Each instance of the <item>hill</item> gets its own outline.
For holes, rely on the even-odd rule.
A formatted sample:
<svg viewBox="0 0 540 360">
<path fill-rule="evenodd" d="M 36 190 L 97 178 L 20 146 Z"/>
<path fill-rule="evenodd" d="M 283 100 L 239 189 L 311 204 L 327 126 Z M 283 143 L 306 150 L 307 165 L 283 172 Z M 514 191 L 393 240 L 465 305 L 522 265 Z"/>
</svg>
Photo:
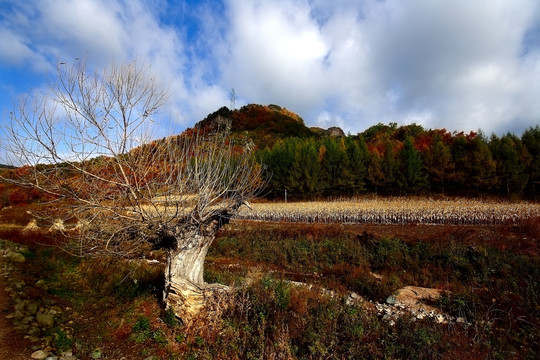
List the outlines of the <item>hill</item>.
<svg viewBox="0 0 540 360">
<path fill-rule="evenodd" d="M 250 137 L 260 150 L 271 146 L 279 139 L 290 137 L 305 138 L 320 135 L 306 126 L 302 118 L 296 114 L 288 110 L 277 105 L 267 105 L 249 104 L 239 109 L 231 110 L 226 107 L 221 108 L 215 112 L 210 114 L 203 120 L 196 125 L 203 129 L 211 131 L 221 126 L 229 126 L 233 135 Z M 230 122 L 224 123 L 226 118 Z"/>
</svg>

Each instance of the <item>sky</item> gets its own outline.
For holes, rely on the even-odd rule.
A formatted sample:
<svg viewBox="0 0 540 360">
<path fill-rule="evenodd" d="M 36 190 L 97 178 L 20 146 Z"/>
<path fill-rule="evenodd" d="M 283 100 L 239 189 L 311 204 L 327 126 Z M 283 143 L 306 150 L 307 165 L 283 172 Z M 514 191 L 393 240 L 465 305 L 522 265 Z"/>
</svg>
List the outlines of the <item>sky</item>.
<svg viewBox="0 0 540 360">
<path fill-rule="evenodd" d="M 3 123 L 17 98 L 26 94 L 42 94 L 53 77 L 57 62 L 71 63 L 83 57 L 90 68 L 100 68 L 114 62 L 144 61 L 170 91 L 170 99 L 156 120 L 171 132 L 179 132 L 223 106 L 238 108 L 249 103 L 277 104 L 299 114 L 308 126 L 339 126 L 346 132 L 356 134 L 377 123 L 419 124 L 428 129 L 445 128 L 450 131 L 468 131 L 481 129 L 485 134 L 510 132 L 520 135 L 525 129 L 540 124 L 540 0 L 216 0 L 212 1 L 132 0 L 0 0 L 0 114 Z"/>
</svg>

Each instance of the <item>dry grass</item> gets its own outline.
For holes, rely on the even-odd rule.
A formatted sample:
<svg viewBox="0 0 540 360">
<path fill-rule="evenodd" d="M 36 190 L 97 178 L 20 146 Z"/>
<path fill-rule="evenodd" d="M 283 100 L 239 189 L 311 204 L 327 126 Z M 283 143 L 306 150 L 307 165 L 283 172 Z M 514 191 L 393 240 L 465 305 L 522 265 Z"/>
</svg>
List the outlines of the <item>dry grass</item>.
<svg viewBox="0 0 540 360">
<path fill-rule="evenodd" d="M 363 199 L 325 202 L 257 203 L 252 204 L 252 209 L 242 208 L 237 217 L 241 219 L 272 221 L 299 222 L 316 223 L 383 224 L 434 224 L 457 225 L 478 225 L 521 224 L 524 220 L 536 219 L 540 217 L 540 204 L 525 202 L 515 202 L 511 203 L 465 199 L 457 199 L 435 200 L 427 198 L 407 198 L 396 197 L 392 198 L 369 198 Z"/>
</svg>

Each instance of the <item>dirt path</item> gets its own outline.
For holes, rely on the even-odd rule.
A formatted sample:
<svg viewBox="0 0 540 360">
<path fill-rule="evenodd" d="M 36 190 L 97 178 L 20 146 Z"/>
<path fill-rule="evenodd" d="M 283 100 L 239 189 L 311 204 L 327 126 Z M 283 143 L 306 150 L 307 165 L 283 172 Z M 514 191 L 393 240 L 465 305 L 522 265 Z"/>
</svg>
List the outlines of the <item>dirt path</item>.
<svg viewBox="0 0 540 360">
<path fill-rule="evenodd" d="M 30 359 L 31 351 L 29 348 L 30 344 L 24 337 L 24 336 L 16 331 L 10 319 L 5 317 L 14 311 L 9 302 L 10 300 L 8 294 L 4 289 L 7 285 L 4 277 L 0 273 L 0 359 L 21 360 L 25 360 Z M 2 260 L 0 256 L 0 265 Z"/>
</svg>

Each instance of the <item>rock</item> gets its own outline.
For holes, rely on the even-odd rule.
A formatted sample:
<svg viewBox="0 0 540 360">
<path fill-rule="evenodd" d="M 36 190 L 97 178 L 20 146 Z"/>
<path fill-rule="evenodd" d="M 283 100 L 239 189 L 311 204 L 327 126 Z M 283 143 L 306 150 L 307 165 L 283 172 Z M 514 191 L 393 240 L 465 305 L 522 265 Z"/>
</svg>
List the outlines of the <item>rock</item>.
<svg viewBox="0 0 540 360">
<path fill-rule="evenodd" d="M 8 251 L 8 252 L 5 257 L 13 262 L 22 263 L 26 261 L 26 259 L 22 254 L 18 252 Z"/>
<path fill-rule="evenodd" d="M 47 289 L 48 291 L 48 286 L 44 280 L 43 279 L 39 279 L 41 280 L 38 280 L 35 284 L 36 287 L 41 288 L 41 289 L 46 291 Z"/>
<path fill-rule="evenodd" d="M 42 314 L 37 314 L 36 319 L 39 325 L 42 326 L 50 328 L 54 327 L 55 320 L 53 315 L 44 313 L 40 313 Z"/>
<path fill-rule="evenodd" d="M 34 321 L 34 317 L 32 316 L 28 316 L 23 319 L 22 319 L 21 323 L 26 325 L 27 324 L 28 324 Z"/>
<path fill-rule="evenodd" d="M 39 308 L 39 304 L 38 303 L 34 301 L 35 302 L 31 302 L 27 303 L 26 308 L 29 313 L 34 315 L 38 312 Z"/>
<path fill-rule="evenodd" d="M 442 315 L 438 314 L 435 317 L 435 321 L 438 323 L 443 323 L 444 321 L 444 317 Z"/>
<path fill-rule="evenodd" d="M 54 339 L 50 336 L 46 336 L 42 338 L 43 342 L 48 346 L 52 343 L 52 339 Z"/>
<path fill-rule="evenodd" d="M 386 303 L 390 305 L 395 305 L 397 301 L 396 297 L 393 295 L 391 295 L 387 298 Z"/>
<path fill-rule="evenodd" d="M 32 359 L 44 360 L 48 357 L 48 353 L 42 350 L 38 350 L 34 352 L 33 352 L 31 356 Z"/>
<path fill-rule="evenodd" d="M 43 300 L 46 305 L 51 306 L 55 305 L 57 302 L 55 300 L 48 298 L 47 298 Z"/>
<path fill-rule="evenodd" d="M 40 342 L 40 339 L 38 337 L 34 336 L 29 336 L 24 338 L 28 339 L 31 343 L 35 343 Z M 41 346 L 36 346 L 36 349 L 41 349 Z"/>
<path fill-rule="evenodd" d="M 63 356 L 58 360 L 76 360 L 78 359 L 74 356 Z"/>
<path fill-rule="evenodd" d="M 19 319 L 23 317 L 23 315 L 20 311 L 16 310 L 16 311 L 6 316 L 7 319 Z"/>
<path fill-rule="evenodd" d="M 21 312 L 23 312 L 26 306 L 27 302 L 28 301 L 17 299 L 15 300 L 16 304 L 14 306 L 15 310 Z"/>
<path fill-rule="evenodd" d="M 27 335 L 36 335 L 40 333 L 42 331 L 37 327 L 34 326 L 30 328 L 27 333 L 29 334 Z"/>
</svg>

